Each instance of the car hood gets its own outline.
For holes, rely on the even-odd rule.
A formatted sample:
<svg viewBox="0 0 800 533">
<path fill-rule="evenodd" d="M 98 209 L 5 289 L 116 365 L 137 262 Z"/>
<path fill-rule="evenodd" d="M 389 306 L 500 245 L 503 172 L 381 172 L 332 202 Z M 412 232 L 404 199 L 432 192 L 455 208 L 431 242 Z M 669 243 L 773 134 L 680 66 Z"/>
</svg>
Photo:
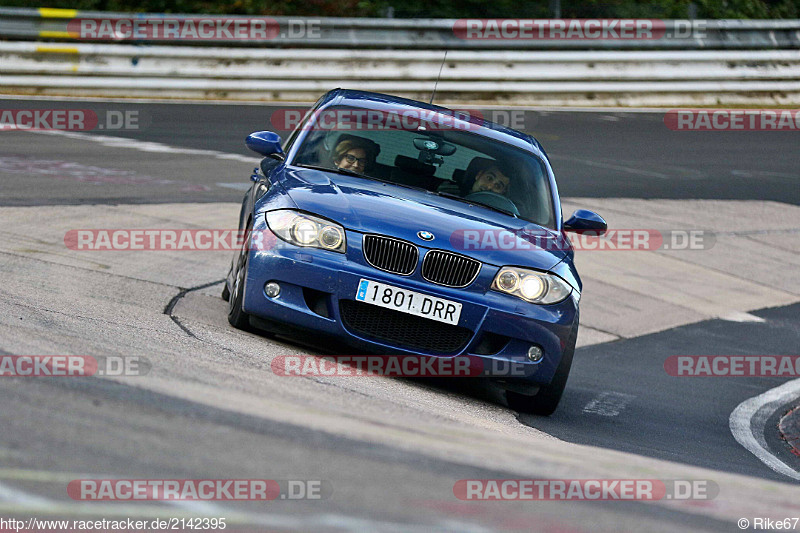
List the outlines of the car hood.
<svg viewBox="0 0 800 533">
<path fill-rule="evenodd" d="M 347 229 L 363 233 L 380 233 L 409 241 L 421 247 L 442 249 L 464 254 L 489 264 L 527 266 L 544 270 L 550 270 L 567 255 L 567 250 L 557 246 L 546 246 L 547 250 L 535 247 L 532 243 L 556 242 L 560 236 L 558 232 L 483 207 L 472 205 L 421 190 L 368 179 L 311 169 L 286 168 L 281 179 L 282 185 L 299 209 L 330 219 L 341 224 Z M 424 241 L 418 235 L 419 231 L 427 231 L 435 235 L 432 241 Z M 520 236 L 535 234 L 537 239 L 520 239 L 503 232 L 512 232 Z"/>
</svg>

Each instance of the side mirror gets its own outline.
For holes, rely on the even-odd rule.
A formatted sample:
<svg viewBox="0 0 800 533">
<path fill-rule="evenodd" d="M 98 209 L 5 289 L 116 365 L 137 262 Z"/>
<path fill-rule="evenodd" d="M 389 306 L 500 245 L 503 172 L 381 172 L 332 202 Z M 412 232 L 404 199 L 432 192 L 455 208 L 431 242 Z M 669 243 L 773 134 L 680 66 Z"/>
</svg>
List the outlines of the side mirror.
<svg viewBox="0 0 800 533">
<path fill-rule="evenodd" d="M 563 230 L 579 233 L 587 231 L 590 231 L 599 236 L 604 234 L 607 229 L 607 223 L 602 217 L 592 211 L 580 209 L 575 211 L 572 215 L 563 225 Z"/>
<path fill-rule="evenodd" d="M 267 131 L 261 131 L 250 134 L 245 141 L 246 146 L 251 150 L 259 154 L 267 157 L 276 155 L 283 159 L 283 152 L 281 146 L 281 139 L 279 135 L 273 132 Z"/>
</svg>

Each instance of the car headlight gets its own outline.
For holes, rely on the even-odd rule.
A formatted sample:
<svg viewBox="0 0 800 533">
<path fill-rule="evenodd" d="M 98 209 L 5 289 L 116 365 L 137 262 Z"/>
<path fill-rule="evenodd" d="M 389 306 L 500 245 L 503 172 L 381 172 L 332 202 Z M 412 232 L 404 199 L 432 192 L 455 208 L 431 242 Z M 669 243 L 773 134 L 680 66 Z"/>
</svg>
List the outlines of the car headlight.
<svg viewBox="0 0 800 533">
<path fill-rule="evenodd" d="M 290 210 L 278 210 L 266 213 L 266 219 L 269 227 L 273 233 L 280 238 L 295 245 L 305 247 L 314 247 L 344 253 L 346 249 L 346 240 L 344 228 L 339 224 L 308 214 Z"/>
<path fill-rule="evenodd" d="M 556 275 L 515 267 L 502 267 L 495 277 L 491 287 L 492 289 L 518 297 L 526 301 L 537 304 L 551 304 L 560 302 L 567 298 L 572 291 L 572 287 L 565 281 Z"/>
</svg>

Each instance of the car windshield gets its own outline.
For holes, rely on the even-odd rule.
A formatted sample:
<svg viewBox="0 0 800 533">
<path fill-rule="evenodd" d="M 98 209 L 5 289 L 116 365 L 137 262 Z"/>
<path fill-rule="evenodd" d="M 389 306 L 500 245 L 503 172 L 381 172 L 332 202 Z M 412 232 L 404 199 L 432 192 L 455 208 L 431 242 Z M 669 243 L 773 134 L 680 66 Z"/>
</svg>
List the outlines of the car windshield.
<svg viewBox="0 0 800 533">
<path fill-rule="evenodd" d="M 554 228 L 554 217 L 548 178 L 543 162 L 533 154 L 475 133 L 479 126 L 436 112 L 437 121 L 419 121 L 421 110 L 414 110 L 416 120 L 410 120 L 410 107 L 396 113 L 335 106 L 309 116 L 301 127 L 310 130 L 291 163 L 297 166 L 315 167 L 421 189 L 461 201 L 482 206 L 550 228 Z"/>
</svg>

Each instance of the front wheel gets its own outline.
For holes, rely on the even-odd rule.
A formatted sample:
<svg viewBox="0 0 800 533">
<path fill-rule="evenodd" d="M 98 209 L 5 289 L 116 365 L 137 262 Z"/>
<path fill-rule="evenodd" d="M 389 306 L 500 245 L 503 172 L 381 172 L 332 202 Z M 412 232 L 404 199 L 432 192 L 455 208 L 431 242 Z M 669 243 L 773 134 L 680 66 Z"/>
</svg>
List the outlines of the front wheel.
<svg viewBox="0 0 800 533">
<path fill-rule="evenodd" d="M 223 286 L 221 297 L 226 302 L 230 300 L 230 291 L 227 284 L 227 280 Z"/>
<path fill-rule="evenodd" d="M 573 358 L 578 328 L 578 317 L 576 316 L 575 324 L 565 347 L 560 363 L 550 384 L 540 387 L 539 392 L 532 396 L 506 391 L 506 397 L 509 408 L 519 412 L 547 416 L 551 415 L 556 409 L 562 397 L 570 371 Z"/>
<path fill-rule="evenodd" d="M 232 291 L 230 291 L 229 297 L 228 322 L 237 329 L 250 330 L 249 315 L 243 311 L 244 288 L 246 279 L 249 253 L 249 244 L 250 228 L 248 228 L 245 241 L 237 259 L 235 267 L 235 272 Z"/>
</svg>

